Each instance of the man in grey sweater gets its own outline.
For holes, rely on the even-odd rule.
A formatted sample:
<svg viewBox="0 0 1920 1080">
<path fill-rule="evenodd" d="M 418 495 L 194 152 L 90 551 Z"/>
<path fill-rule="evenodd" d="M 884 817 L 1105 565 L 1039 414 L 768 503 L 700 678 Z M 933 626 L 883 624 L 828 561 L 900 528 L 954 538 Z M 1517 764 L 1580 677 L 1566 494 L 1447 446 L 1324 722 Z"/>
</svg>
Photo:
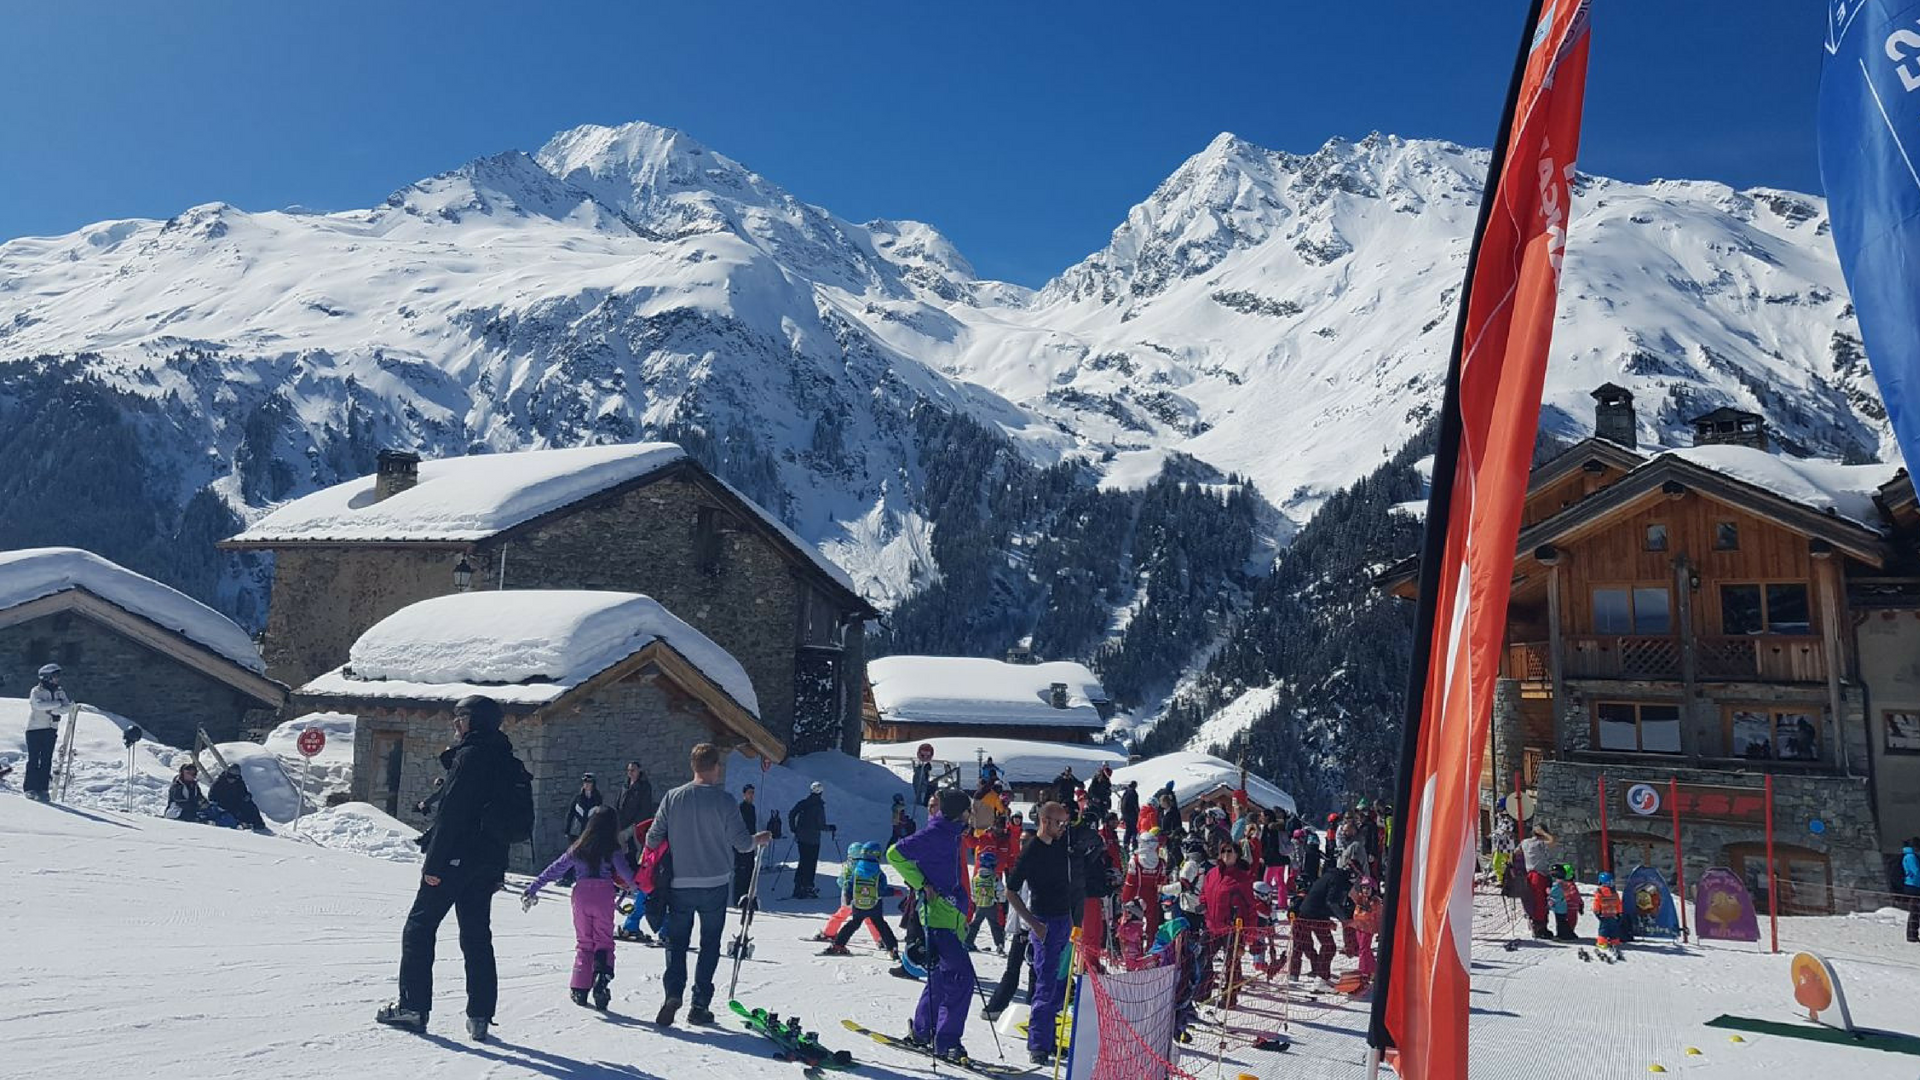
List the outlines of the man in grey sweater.
<svg viewBox="0 0 1920 1080">
<path fill-rule="evenodd" d="M 770 842 L 768 832 L 750 833 L 735 803 L 722 784 L 722 758 L 718 747 L 701 742 L 691 752 L 692 781 L 670 790 L 659 803 L 644 843 L 649 851 L 667 844 L 672 866 L 663 939 L 668 964 L 663 979 L 665 998 L 655 1023 L 671 1026 L 681 1004 L 687 981 L 686 953 L 696 913 L 700 922 L 700 943 L 688 1020 L 699 1025 L 714 1023 L 710 1007 L 731 891 L 735 852 L 749 852 Z"/>
</svg>

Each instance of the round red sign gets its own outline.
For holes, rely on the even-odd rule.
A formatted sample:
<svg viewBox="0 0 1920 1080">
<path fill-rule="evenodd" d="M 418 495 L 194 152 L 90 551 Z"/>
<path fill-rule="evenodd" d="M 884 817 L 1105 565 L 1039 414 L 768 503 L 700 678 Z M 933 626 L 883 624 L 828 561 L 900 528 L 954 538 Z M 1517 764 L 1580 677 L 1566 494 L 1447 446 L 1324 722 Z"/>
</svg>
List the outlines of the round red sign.
<svg viewBox="0 0 1920 1080">
<path fill-rule="evenodd" d="M 298 737 L 296 745 L 299 752 L 304 756 L 310 758 L 320 753 L 325 746 L 326 738 L 324 731 L 317 728 L 310 728 L 301 732 Z"/>
<path fill-rule="evenodd" d="M 923 762 L 932 761 L 935 751 L 934 747 L 929 743 L 923 743 L 917 749 L 917 759 Z"/>
</svg>

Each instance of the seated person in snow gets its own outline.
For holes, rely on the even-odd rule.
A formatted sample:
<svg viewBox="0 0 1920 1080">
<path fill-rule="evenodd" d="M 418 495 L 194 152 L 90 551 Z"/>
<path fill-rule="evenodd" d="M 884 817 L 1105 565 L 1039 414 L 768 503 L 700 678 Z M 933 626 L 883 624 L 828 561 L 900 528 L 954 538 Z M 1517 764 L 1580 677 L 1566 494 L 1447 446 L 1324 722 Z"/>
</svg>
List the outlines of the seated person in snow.
<svg viewBox="0 0 1920 1080">
<path fill-rule="evenodd" d="M 198 765 L 190 761 L 182 766 L 169 788 L 165 816 L 182 822 L 207 823 L 211 821 L 209 805 L 198 784 Z"/>
<path fill-rule="evenodd" d="M 208 800 L 216 807 L 228 814 L 240 825 L 261 832 L 266 831 L 266 825 L 237 766 L 226 769 L 213 783 L 208 791 Z"/>
</svg>

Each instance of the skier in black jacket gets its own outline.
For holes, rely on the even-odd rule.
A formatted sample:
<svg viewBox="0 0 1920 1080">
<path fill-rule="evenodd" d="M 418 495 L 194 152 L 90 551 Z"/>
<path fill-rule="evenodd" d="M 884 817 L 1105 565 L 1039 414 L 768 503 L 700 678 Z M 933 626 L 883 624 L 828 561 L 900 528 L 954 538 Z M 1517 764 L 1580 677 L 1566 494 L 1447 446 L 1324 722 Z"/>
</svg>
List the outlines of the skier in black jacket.
<svg viewBox="0 0 1920 1080">
<path fill-rule="evenodd" d="M 584 830 L 587 817 L 593 809 L 603 805 L 603 799 L 598 789 L 596 777 L 591 773 L 585 773 L 581 780 L 581 789 L 570 806 L 566 822 L 565 833 L 569 842 L 577 839 Z"/>
<path fill-rule="evenodd" d="M 818 894 L 815 880 L 821 833 L 832 830 L 826 822 L 822 783 L 813 782 L 808 795 L 793 806 L 786 818 L 799 851 L 793 886 L 793 899 L 817 898 Z"/>
<path fill-rule="evenodd" d="M 491 698 L 475 695 L 460 699 L 453 712 L 456 743 L 441 755 L 447 774 L 434 823 L 417 841 L 425 853 L 421 883 L 403 929 L 398 1000 L 378 1010 L 378 1022 L 423 1033 L 431 1007 L 433 951 L 439 926 L 450 909 L 456 914 L 466 973 L 468 1032 L 473 1039 L 484 1042 L 497 1002 L 497 973 L 490 926 L 490 903 L 502 883 L 508 860 L 508 841 L 485 830 L 482 819 L 490 803 L 509 794 L 516 768 L 510 741 L 500 731 L 503 709 Z"/>
<path fill-rule="evenodd" d="M 637 866 L 639 859 L 639 845 L 633 834 L 634 827 L 654 815 L 655 807 L 650 784 L 639 761 L 629 761 L 626 766 L 627 785 L 621 795 L 616 808 L 616 820 L 631 864 Z"/>
<path fill-rule="evenodd" d="M 1120 811 L 1122 828 L 1125 835 L 1125 851 L 1130 854 L 1136 849 L 1138 835 L 1138 822 L 1140 811 L 1140 803 L 1137 781 L 1128 781 L 1120 794 Z"/>
</svg>

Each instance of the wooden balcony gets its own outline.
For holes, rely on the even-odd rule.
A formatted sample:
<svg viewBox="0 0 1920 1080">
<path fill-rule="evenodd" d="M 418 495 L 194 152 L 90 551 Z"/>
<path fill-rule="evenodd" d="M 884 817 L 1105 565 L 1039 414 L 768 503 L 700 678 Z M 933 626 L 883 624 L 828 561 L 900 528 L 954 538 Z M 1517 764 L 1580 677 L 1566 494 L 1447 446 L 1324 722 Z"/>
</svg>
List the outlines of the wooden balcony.
<svg viewBox="0 0 1920 1080">
<path fill-rule="evenodd" d="M 1693 638 L 1697 680 L 1705 682 L 1746 681 L 1792 683 L 1822 683 L 1827 680 L 1826 659 L 1822 640 L 1819 636 L 1757 635 Z M 1564 676 L 1569 678 L 1679 681 L 1684 678 L 1685 638 L 1669 635 L 1569 635 L 1562 639 L 1566 653 Z M 1536 685 L 1550 684 L 1552 676 L 1549 644 L 1542 642 L 1509 644 L 1502 675 Z"/>
</svg>

